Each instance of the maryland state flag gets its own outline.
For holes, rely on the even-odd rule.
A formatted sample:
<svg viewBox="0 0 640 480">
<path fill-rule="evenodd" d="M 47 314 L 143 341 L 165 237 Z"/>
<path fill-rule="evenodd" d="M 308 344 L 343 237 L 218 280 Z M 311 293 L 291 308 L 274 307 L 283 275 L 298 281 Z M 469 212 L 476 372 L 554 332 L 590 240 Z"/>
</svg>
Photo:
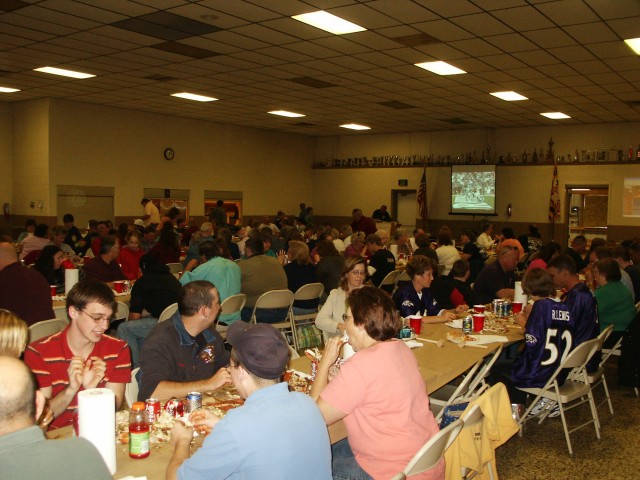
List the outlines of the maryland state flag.
<svg viewBox="0 0 640 480">
<path fill-rule="evenodd" d="M 560 205 L 559 188 L 559 184 L 557 166 L 557 162 L 554 162 L 554 168 L 551 188 L 549 210 L 549 220 L 551 223 L 555 223 L 555 220 L 560 217 Z"/>
<path fill-rule="evenodd" d="M 426 167 L 423 166 L 423 173 L 417 194 L 418 211 L 423 223 L 423 229 L 426 225 L 427 215 L 427 202 L 426 179 Z"/>
</svg>

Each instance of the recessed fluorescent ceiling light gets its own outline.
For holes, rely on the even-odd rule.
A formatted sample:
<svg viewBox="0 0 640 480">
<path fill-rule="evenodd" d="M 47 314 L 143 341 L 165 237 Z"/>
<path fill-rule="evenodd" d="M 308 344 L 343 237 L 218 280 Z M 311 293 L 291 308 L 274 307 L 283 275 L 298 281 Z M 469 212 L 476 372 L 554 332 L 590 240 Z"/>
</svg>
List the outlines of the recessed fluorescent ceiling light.
<svg viewBox="0 0 640 480">
<path fill-rule="evenodd" d="M 513 101 L 528 100 L 528 98 L 521 95 L 513 91 L 503 91 L 499 92 L 493 92 L 489 94 L 491 95 L 506 101 Z"/>
<path fill-rule="evenodd" d="M 635 38 L 631 39 L 625 39 L 624 41 L 627 45 L 633 49 L 636 54 L 640 55 L 640 38 Z"/>
<path fill-rule="evenodd" d="M 371 129 L 370 127 L 362 125 L 356 124 L 343 124 L 339 126 L 342 128 L 344 128 L 356 130 L 367 130 Z"/>
<path fill-rule="evenodd" d="M 79 79 L 85 79 L 95 77 L 95 75 L 86 73 L 69 70 L 52 67 L 43 67 L 35 69 L 35 71 L 57 75 L 69 77 Z"/>
<path fill-rule="evenodd" d="M 541 115 L 546 117 L 550 119 L 566 119 L 571 118 L 571 117 L 561 112 L 547 112 L 545 113 L 541 113 Z"/>
<path fill-rule="evenodd" d="M 200 95 L 184 92 L 180 92 L 182 93 L 177 93 L 171 94 L 171 96 L 202 102 L 208 102 L 215 101 L 219 100 L 217 98 Z"/>
<path fill-rule="evenodd" d="M 292 18 L 307 24 L 334 34 L 338 35 L 365 31 L 366 29 L 360 26 L 336 16 L 324 11 L 317 11 L 315 12 L 292 16 Z"/>
<path fill-rule="evenodd" d="M 302 114 L 296 113 L 283 110 L 277 110 L 268 112 L 270 114 L 294 118 L 300 117 L 304 117 L 306 115 Z"/>
<path fill-rule="evenodd" d="M 441 61 L 435 61 L 433 62 L 426 62 L 415 64 L 415 66 L 419 67 L 432 72 L 439 75 L 450 75 L 463 74 L 467 73 L 467 72 L 445 62 Z"/>
<path fill-rule="evenodd" d="M 0 87 L 0 92 L 5 93 L 12 93 L 20 91 L 21 90 L 13 88 L 5 87 Z"/>
</svg>

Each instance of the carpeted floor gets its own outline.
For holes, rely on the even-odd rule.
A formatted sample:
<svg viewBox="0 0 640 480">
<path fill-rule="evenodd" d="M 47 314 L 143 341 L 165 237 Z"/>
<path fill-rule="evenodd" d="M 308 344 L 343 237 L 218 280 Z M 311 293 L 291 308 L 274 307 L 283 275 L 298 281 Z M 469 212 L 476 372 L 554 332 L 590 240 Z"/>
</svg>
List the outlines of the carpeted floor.
<svg viewBox="0 0 640 480">
<path fill-rule="evenodd" d="M 640 456 L 640 398 L 636 397 L 632 388 L 616 386 L 617 370 L 614 359 L 608 363 L 606 372 L 614 409 L 614 417 L 611 416 L 606 403 L 597 408 L 602 427 L 601 432 L 601 442 L 597 440 L 593 425 L 587 426 L 573 433 L 571 437 L 575 458 L 569 457 L 560 417 L 546 420 L 540 425 L 533 421 L 528 422 L 522 439 L 517 434 L 496 451 L 498 475 L 503 480 L 570 480 L 632 479 L 639 477 L 638 460 Z M 567 416 L 569 428 L 589 419 L 588 404 L 571 410 Z M 596 403 L 604 399 L 603 388 L 598 386 L 595 393 Z"/>
</svg>

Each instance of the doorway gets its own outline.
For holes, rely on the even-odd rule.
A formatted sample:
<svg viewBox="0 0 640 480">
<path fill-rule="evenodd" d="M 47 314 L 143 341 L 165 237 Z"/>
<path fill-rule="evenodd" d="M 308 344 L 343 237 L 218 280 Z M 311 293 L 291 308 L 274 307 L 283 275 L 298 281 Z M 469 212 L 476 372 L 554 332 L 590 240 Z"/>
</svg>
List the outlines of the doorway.
<svg viewBox="0 0 640 480">
<path fill-rule="evenodd" d="M 578 235 L 583 235 L 587 238 L 588 246 L 593 238 L 600 238 L 607 239 L 608 227 L 608 185 L 581 185 L 577 186 L 566 186 L 566 193 L 567 203 L 569 209 L 568 214 L 568 245 Z"/>
<path fill-rule="evenodd" d="M 417 195 L 416 190 L 392 190 L 392 204 L 391 206 L 392 216 L 410 233 L 415 227 L 417 215 Z"/>
</svg>

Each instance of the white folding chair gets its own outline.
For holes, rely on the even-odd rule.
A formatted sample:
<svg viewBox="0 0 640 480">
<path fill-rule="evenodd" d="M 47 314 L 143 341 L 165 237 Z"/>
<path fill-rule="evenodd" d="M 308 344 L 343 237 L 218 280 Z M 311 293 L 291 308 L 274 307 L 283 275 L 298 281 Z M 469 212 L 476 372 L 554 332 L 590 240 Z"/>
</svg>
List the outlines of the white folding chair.
<svg viewBox="0 0 640 480">
<path fill-rule="evenodd" d="M 136 376 L 140 368 L 138 367 L 131 371 L 131 376 L 130 381 L 125 386 L 125 399 L 130 409 L 132 407 L 133 403 L 137 401 L 139 386 L 137 381 Z"/>
<path fill-rule="evenodd" d="M 471 400 L 476 398 L 489 388 L 489 385 L 485 381 L 488 377 L 493 366 L 502 353 L 503 347 L 501 344 L 491 357 L 485 361 L 472 380 L 468 388 L 467 393 L 463 396 L 464 400 Z"/>
<path fill-rule="evenodd" d="M 386 275 L 382 280 L 378 286 L 380 288 L 387 286 L 391 286 L 391 292 L 392 294 L 395 290 L 398 279 L 403 271 L 401 270 L 393 270 Z"/>
<path fill-rule="evenodd" d="M 301 286 L 294 294 L 294 302 L 297 300 L 312 300 L 317 299 L 319 300 L 324 291 L 324 287 L 322 283 L 312 283 Z M 305 314 L 295 315 L 293 312 L 293 305 L 292 308 L 291 315 L 292 315 L 295 333 L 295 348 L 298 349 L 300 344 L 297 328 L 302 326 L 311 325 L 315 328 L 315 322 L 319 309 L 319 305 L 315 312 Z M 318 328 L 317 333 L 317 337 L 323 341 L 321 332 Z"/>
<path fill-rule="evenodd" d="M 170 318 L 178 309 L 178 305 L 177 303 L 173 303 L 166 307 L 162 312 L 159 317 L 158 321 L 159 323 L 164 321 Z"/>
<path fill-rule="evenodd" d="M 129 314 L 129 307 L 125 303 L 118 301 L 116 303 L 116 307 L 117 307 L 113 317 L 112 321 L 124 320 L 128 320 Z"/>
<path fill-rule="evenodd" d="M 175 263 L 168 263 L 166 264 L 169 268 L 171 274 L 178 275 L 182 273 L 184 268 L 182 264 L 178 262 L 173 262 Z"/>
<path fill-rule="evenodd" d="M 41 321 L 29 326 L 29 341 L 33 342 L 42 338 L 52 335 L 61 331 L 69 324 L 63 320 L 59 319 L 52 319 L 48 320 Z"/>
<path fill-rule="evenodd" d="M 244 306 L 246 302 L 246 295 L 241 293 L 227 297 L 221 304 L 221 314 L 229 314 L 239 312 Z M 224 326 L 219 324 L 218 320 L 216 320 L 215 329 L 220 333 L 223 338 L 226 338 L 226 333 L 229 326 Z"/>
<path fill-rule="evenodd" d="M 433 413 L 438 423 L 439 423 L 444 413 L 445 407 L 459 402 L 466 401 L 465 397 L 468 392 L 469 387 L 477 372 L 483 364 L 483 359 L 478 361 L 467 371 L 462 380 L 457 386 L 448 384 L 429 394 L 430 408 Z"/>
<path fill-rule="evenodd" d="M 587 362 L 595 352 L 599 339 L 592 339 L 581 344 L 571 351 L 553 374 L 544 387 L 540 388 L 520 388 L 518 389 L 535 396 L 535 398 L 518 421 L 520 428 L 520 436 L 522 436 L 523 428 L 527 421 L 533 418 L 539 418 L 538 424 L 542 423 L 557 404 L 559 409 L 566 441 L 570 456 L 574 456 L 569 434 L 593 422 L 597 437 L 600 441 L 600 433 L 598 416 L 586 369 Z M 589 403 L 592 419 L 569 430 L 565 416 L 566 411 L 585 403 Z M 539 416 L 529 416 L 530 412 L 543 397 L 549 400 L 548 406 Z M 564 384 L 560 386 L 557 378 L 562 371 L 567 368 L 571 370 Z"/>
<path fill-rule="evenodd" d="M 250 323 L 257 323 L 256 312 L 258 308 L 263 309 L 287 309 L 286 318 L 284 321 L 271 324 L 276 328 L 287 334 L 291 334 L 288 341 L 297 350 L 295 331 L 291 310 L 294 298 L 294 293 L 287 289 L 281 289 L 264 292 L 257 300 L 252 313 Z"/>
<path fill-rule="evenodd" d="M 591 373 L 588 372 L 588 380 L 593 392 L 597 386 L 602 385 L 605 395 L 605 399 L 601 402 L 597 404 L 597 408 L 607 401 L 611 415 L 614 415 L 614 412 L 605 376 L 604 365 L 613 352 L 610 350 L 601 360 L 596 371 Z M 610 325 L 601 332 L 597 338 L 598 341 L 596 351 L 601 351 L 603 345 L 613 330 L 614 325 Z"/>
<path fill-rule="evenodd" d="M 403 471 L 393 476 L 391 480 L 403 480 L 412 475 L 416 475 L 435 467 L 442 458 L 445 452 L 458 435 L 463 426 L 463 421 L 458 419 L 440 431 L 429 440 L 425 444 L 414 456 Z"/>
</svg>

